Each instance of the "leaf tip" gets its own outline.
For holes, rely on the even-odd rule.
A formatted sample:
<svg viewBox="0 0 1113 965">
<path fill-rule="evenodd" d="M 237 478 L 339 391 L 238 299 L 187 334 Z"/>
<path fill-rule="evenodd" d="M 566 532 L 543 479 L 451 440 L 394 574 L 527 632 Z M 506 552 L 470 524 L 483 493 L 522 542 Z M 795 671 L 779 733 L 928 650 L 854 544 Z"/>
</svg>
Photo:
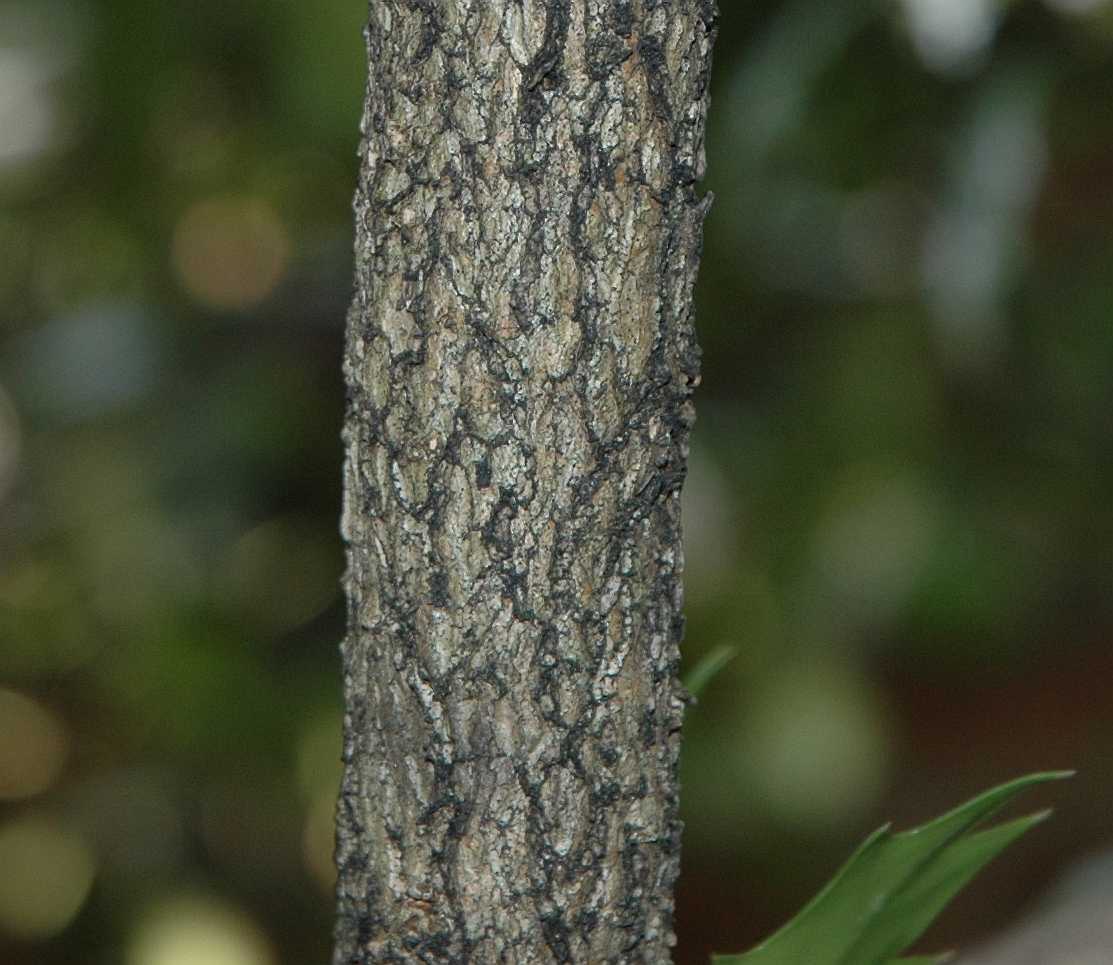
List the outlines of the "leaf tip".
<svg viewBox="0 0 1113 965">
<path fill-rule="evenodd" d="M 1052 816 L 1054 812 L 1054 808 L 1046 808 L 1029 815 L 1026 820 L 1028 826 L 1034 826 L 1043 822 Z"/>
</svg>

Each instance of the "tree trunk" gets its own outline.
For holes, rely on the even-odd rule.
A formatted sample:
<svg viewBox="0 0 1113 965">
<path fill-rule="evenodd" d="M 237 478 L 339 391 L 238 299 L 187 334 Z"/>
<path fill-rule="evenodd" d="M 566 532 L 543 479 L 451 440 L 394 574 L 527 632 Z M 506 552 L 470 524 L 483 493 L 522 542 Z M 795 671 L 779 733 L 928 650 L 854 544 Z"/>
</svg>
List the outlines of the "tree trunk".
<svg viewBox="0 0 1113 965">
<path fill-rule="evenodd" d="M 348 544 L 349 633 L 343 648 L 346 763 L 339 808 L 337 964 L 381 962 L 667 962 L 672 943 L 672 892 L 679 865 L 676 764 L 684 695 L 676 677 L 682 620 L 679 502 L 698 366 L 691 307 L 705 206 L 699 196 L 714 0 L 372 0 L 367 38 L 370 66 L 356 212 L 356 292 L 348 323 L 344 534 Z"/>
</svg>

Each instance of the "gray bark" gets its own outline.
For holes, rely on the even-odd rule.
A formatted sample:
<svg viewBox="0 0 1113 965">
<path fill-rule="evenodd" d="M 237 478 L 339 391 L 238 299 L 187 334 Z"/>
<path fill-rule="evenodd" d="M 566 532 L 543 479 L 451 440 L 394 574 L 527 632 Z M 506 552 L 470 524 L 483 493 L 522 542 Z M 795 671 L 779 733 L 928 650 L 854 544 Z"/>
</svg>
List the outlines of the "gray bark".
<svg viewBox="0 0 1113 965">
<path fill-rule="evenodd" d="M 334 962 L 666 962 L 672 942 L 672 891 L 679 864 L 676 763 L 684 696 L 676 676 L 682 615 L 679 507 L 698 364 L 691 309 L 705 204 L 699 197 L 714 0 L 372 0 L 367 36 L 370 70 L 356 202 L 356 292 L 348 323 L 344 537 L 348 544 L 349 632 L 343 648 L 346 764 L 338 815 L 338 920 Z"/>
</svg>

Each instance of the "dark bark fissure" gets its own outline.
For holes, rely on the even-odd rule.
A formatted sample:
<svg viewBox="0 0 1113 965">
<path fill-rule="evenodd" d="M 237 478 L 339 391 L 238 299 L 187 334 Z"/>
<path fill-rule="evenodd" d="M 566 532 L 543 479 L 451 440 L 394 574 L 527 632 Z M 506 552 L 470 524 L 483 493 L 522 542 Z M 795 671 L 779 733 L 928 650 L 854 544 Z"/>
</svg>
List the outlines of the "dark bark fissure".
<svg viewBox="0 0 1113 965">
<path fill-rule="evenodd" d="M 338 813 L 336 965 L 378 962 L 663 962 L 669 959 L 673 887 L 679 863 L 676 764 L 683 695 L 676 678 L 681 614 L 679 505 L 699 362 L 690 309 L 705 205 L 697 196 L 715 4 L 675 0 L 374 0 L 367 33 L 370 73 L 356 202 L 356 291 L 348 323 L 344 538 L 348 544 L 349 633 L 344 644 L 345 770 Z"/>
</svg>

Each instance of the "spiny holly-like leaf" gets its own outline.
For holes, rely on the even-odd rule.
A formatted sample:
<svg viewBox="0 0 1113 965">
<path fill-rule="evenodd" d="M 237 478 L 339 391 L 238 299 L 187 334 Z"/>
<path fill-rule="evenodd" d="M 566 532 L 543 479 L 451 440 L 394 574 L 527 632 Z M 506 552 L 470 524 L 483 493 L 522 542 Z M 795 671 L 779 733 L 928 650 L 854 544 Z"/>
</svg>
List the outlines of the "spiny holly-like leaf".
<svg viewBox="0 0 1113 965">
<path fill-rule="evenodd" d="M 742 955 L 713 955 L 714 965 L 923 965 L 945 961 L 937 956 L 898 958 L 920 936 L 952 897 L 987 863 L 1024 832 L 1049 814 L 1044 812 L 976 832 L 975 827 L 1028 787 L 1069 776 L 1069 771 L 1031 774 L 986 792 L 945 815 L 916 829 L 893 834 L 887 825 L 872 834 L 830 882 L 794 919 L 760 946 Z"/>
<path fill-rule="evenodd" d="M 715 647 L 702 657 L 683 679 L 683 684 L 693 698 L 698 698 L 709 683 L 726 665 L 738 655 L 738 647 L 723 644 Z"/>
</svg>

